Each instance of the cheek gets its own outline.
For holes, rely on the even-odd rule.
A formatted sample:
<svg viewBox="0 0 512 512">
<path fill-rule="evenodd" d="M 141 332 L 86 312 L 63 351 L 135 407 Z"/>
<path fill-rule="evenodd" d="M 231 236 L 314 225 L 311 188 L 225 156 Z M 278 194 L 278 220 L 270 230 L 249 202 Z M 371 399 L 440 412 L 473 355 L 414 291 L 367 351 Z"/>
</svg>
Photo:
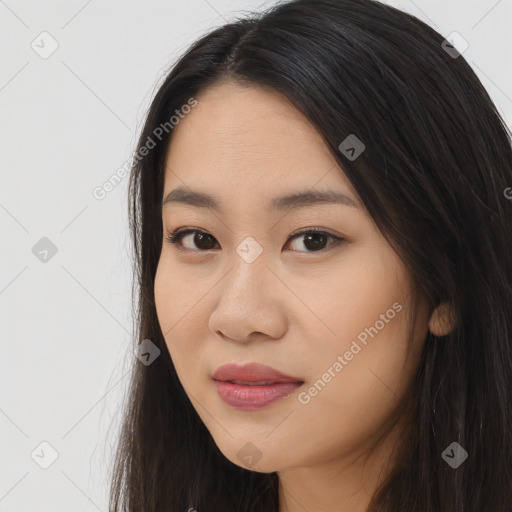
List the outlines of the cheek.
<svg viewBox="0 0 512 512">
<path fill-rule="evenodd" d="M 361 252 L 350 265 L 331 275 L 336 277 L 325 281 L 321 297 L 313 306 L 331 330 L 325 337 L 319 336 L 320 331 L 309 330 L 316 341 L 314 347 L 308 356 L 311 368 L 309 385 L 310 403 L 303 406 L 317 411 L 322 422 L 335 425 L 347 433 L 348 437 L 369 434 L 392 412 L 410 385 L 418 366 L 421 353 L 423 332 L 417 332 L 411 352 L 407 354 L 409 345 L 407 319 L 410 307 L 409 276 L 393 253 L 376 250 Z"/>
<path fill-rule="evenodd" d="M 194 316 L 201 309 L 200 302 L 201 297 L 204 293 L 201 286 L 197 284 L 198 280 L 184 274 L 170 258 L 161 258 L 155 275 L 154 294 L 155 305 L 162 332 L 170 334 L 170 329 L 173 332 L 180 328 L 183 324 L 191 324 L 190 318 Z"/>
<path fill-rule="evenodd" d="M 186 281 L 173 266 L 164 263 L 158 265 L 155 277 L 154 294 L 155 305 L 158 321 L 166 344 L 178 374 L 184 374 L 186 368 L 190 366 L 197 354 L 199 349 L 201 337 L 199 333 L 207 324 L 207 319 L 198 319 L 198 315 L 201 315 L 201 293 L 193 287 L 188 285 Z"/>
<path fill-rule="evenodd" d="M 175 284 L 172 273 L 168 267 L 160 259 L 155 276 L 154 293 L 155 306 L 158 319 L 164 337 L 174 324 L 173 320 L 177 313 L 176 308 L 177 303 L 173 299 L 180 287 Z"/>
<path fill-rule="evenodd" d="M 310 272 L 299 280 L 295 277 L 293 289 L 296 294 L 309 309 L 302 307 L 303 315 L 298 315 L 297 322 L 302 329 L 311 330 L 315 328 L 316 348 L 324 348 L 328 351 L 334 347 L 338 351 L 344 346 L 350 347 L 350 342 L 362 332 L 362 339 L 366 328 L 370 329 L 376 322 L 388 332 L 398 323 L 394 320 L 382 325 L 381 315 L 398 318 L 405 315 L 395 311 L 409 295 L 409 277 L 404 267 L 394 252 L 381 244 L 366 242 L 349 247 L 339 260 L 317 272 Z M 393 309 L 395 303 L 399 304 Z"/>
<path fill-rule="evenodd" d="M 400 401 L 412 383 L 420 359 L 416 356 L 406 357 L 407 339 L 405 319 L 406 307 L 405 303 L 402 310 L 377 334 L 369 335 L 366 345 L 350 334 L 354 332 L 364 332 L 354 323 L 346 327 L 339 324 L 340 333 L 351 332 L 319 354 L 316 350 L 311 352 L 308 357 L 312 369 L 306 390 L 309 397 L 309 403 L 296 404 L 295 420 L 300 424 L 300 435 L 302 439 L 309 439 L 314 446 L 307 457 L 320 460 L 324 457 L 330 457 L 334 450 L 339 454 L 355 452 L 383 430 L 385 424 L 397 409 Z"/>
</svg>

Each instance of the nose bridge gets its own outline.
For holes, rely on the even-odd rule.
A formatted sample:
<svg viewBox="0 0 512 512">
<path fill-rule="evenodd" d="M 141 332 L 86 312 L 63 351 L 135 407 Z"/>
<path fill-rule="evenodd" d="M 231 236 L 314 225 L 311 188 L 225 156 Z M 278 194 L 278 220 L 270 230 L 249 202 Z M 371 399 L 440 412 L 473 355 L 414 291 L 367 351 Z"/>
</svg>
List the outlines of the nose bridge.
<svg viewBox="0 0 512 512">
<path fill-rule="evenodd" d="M 217 303 L 210 321 L 210 328 L 213 332 L 222 333 L 231 339 L 246 340 L 252 332 L 264 333 L 272 337 L 279 337 L 285 328 L 285 321 L 282 311 L 282 307 L 276 303 L 277 298 L 275 294 L 276 278 L 267 266 L 269 262 L 267 256 L 260 244 L 252 240 L 244 239 L 236 248 L 229 261 L 230 268 L 221 285 Z"/>
<path fill-rule="evenodd" d="M 270 272 L 267 266 L 268 262 L 267 253 L 263 251 L 263 246 L 252 237 L 246 237 L 236 247 L 231 259 L 230 260 L 231 270 L 225 290 L 237 296 L 240 294 L 246 298 L 249 293 L 255 294 L 260 292 L 260 287 L 266 280 L 265 274 Z"/>
</svg>

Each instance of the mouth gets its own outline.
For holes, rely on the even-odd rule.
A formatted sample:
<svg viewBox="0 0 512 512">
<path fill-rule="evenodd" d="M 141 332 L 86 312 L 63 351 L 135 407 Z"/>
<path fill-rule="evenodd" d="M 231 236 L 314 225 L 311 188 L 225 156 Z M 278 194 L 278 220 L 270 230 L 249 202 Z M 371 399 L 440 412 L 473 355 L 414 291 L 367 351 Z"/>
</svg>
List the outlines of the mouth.
<svg viewBox="0 0 512 512">
<path fill-rule="evenodd" d="M 229 405 L 235 408 L 245 410 L 253 410 L 262 408 L 270 405 L 278 400 L 288 397 L 304 384 L 305 380 L 287 375 L 273 368 L 257 363 L 250 363 L 245 365 L 228 364 L 220 367 L 214 373 L 212 378 L 220 398 Z"/>
</svg>

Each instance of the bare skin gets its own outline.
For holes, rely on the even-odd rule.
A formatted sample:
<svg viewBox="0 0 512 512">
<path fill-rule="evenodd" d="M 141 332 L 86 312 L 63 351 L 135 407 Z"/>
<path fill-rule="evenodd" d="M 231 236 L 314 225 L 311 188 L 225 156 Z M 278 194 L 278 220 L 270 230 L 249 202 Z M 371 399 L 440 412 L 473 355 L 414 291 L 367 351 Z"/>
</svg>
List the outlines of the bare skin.
<svg viewBox="0 0 512 512">
<path fill-rule="evenodd" d="M 330 511 L 363 512 L 391 467 L 394 446 L 401 444 L 398 431 L 393 431 L 372 454 L 366 452 L 407 391 L 416 373 L 428 329 L 441 336 L 451 328 L 439 308 L 430 313 L 425 301 L 419 296 L 416 323 L 409 341 L 405 316 L 413 305 L 411 277 L 400 259 L 380 233 L 346 177 L 311 124 L 280 94 L 257 87 L 243 87 L 231 83 L 213 86 L 197 99 L 199 104 L 175 127 L 167 156 L 163 199 L 178 186 L 215 195 L 223 211 L 176 203 L 164 204 L 162 215 L 164 240 L 155 280 L 155 298 L 159 322 L 183 388 L 223 454 L 235 464 L 260 472 L 278 472 L 281 486 L 279 512 Z M 246 412 L 222 402 L 210 377 L 219 366 L 230 362 L 243 363 L 256 361 L 305 381 L 298 391 L 262 409 Z M 269 200 L 292 192 L 329 190 L 347 194 L 356 205 L 316 204 L 277 212 L 266 209 Z M 164 239 L 167 234 L 185 226 L 207 234 L 206 239 L 190 233 L 181 239 L 182 249 Z M 250 264 L 237 251 L 239 245 L 262 252 Z M 288 238 L 305 228 L 320 228 L 325 235 L 308 242 L 307 233 Z M 244 445 L 259 459 L 250 466 L 237 454 Z M 378 330 L 363 343 L 365 329 Z M 253 238 L 258 245 L 245 246 L 247 236 Z M 329 235 L 345 239 L 339 243 Z M 319 378 L 323 384 L 315 391 Z"/>
</svg>

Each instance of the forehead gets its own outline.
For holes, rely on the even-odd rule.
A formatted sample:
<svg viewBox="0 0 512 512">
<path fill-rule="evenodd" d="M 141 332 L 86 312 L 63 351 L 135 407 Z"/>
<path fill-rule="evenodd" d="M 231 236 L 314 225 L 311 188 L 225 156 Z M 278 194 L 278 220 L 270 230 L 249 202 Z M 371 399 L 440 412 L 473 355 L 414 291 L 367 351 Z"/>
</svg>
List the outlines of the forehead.
<svg viewBox="0 0 512 512">
<path fill-rule="evenodd" d="M 275 91 L 260 87 L 241 86 L 233 83 L 227 83 L 210 87 L 197 97 L 197 105 L 174 127 L 166 158 L 164 195 L 177 186 L 187 186 L 210 190 L 218 196 L 236 192 L 239 198 L 252 192 L 274 197 L 277 190 L 328 188 L 356 195 L 350 183 L 319 134 L 307 118 L 294 107 L 285 96 Z"/>
</svg>

